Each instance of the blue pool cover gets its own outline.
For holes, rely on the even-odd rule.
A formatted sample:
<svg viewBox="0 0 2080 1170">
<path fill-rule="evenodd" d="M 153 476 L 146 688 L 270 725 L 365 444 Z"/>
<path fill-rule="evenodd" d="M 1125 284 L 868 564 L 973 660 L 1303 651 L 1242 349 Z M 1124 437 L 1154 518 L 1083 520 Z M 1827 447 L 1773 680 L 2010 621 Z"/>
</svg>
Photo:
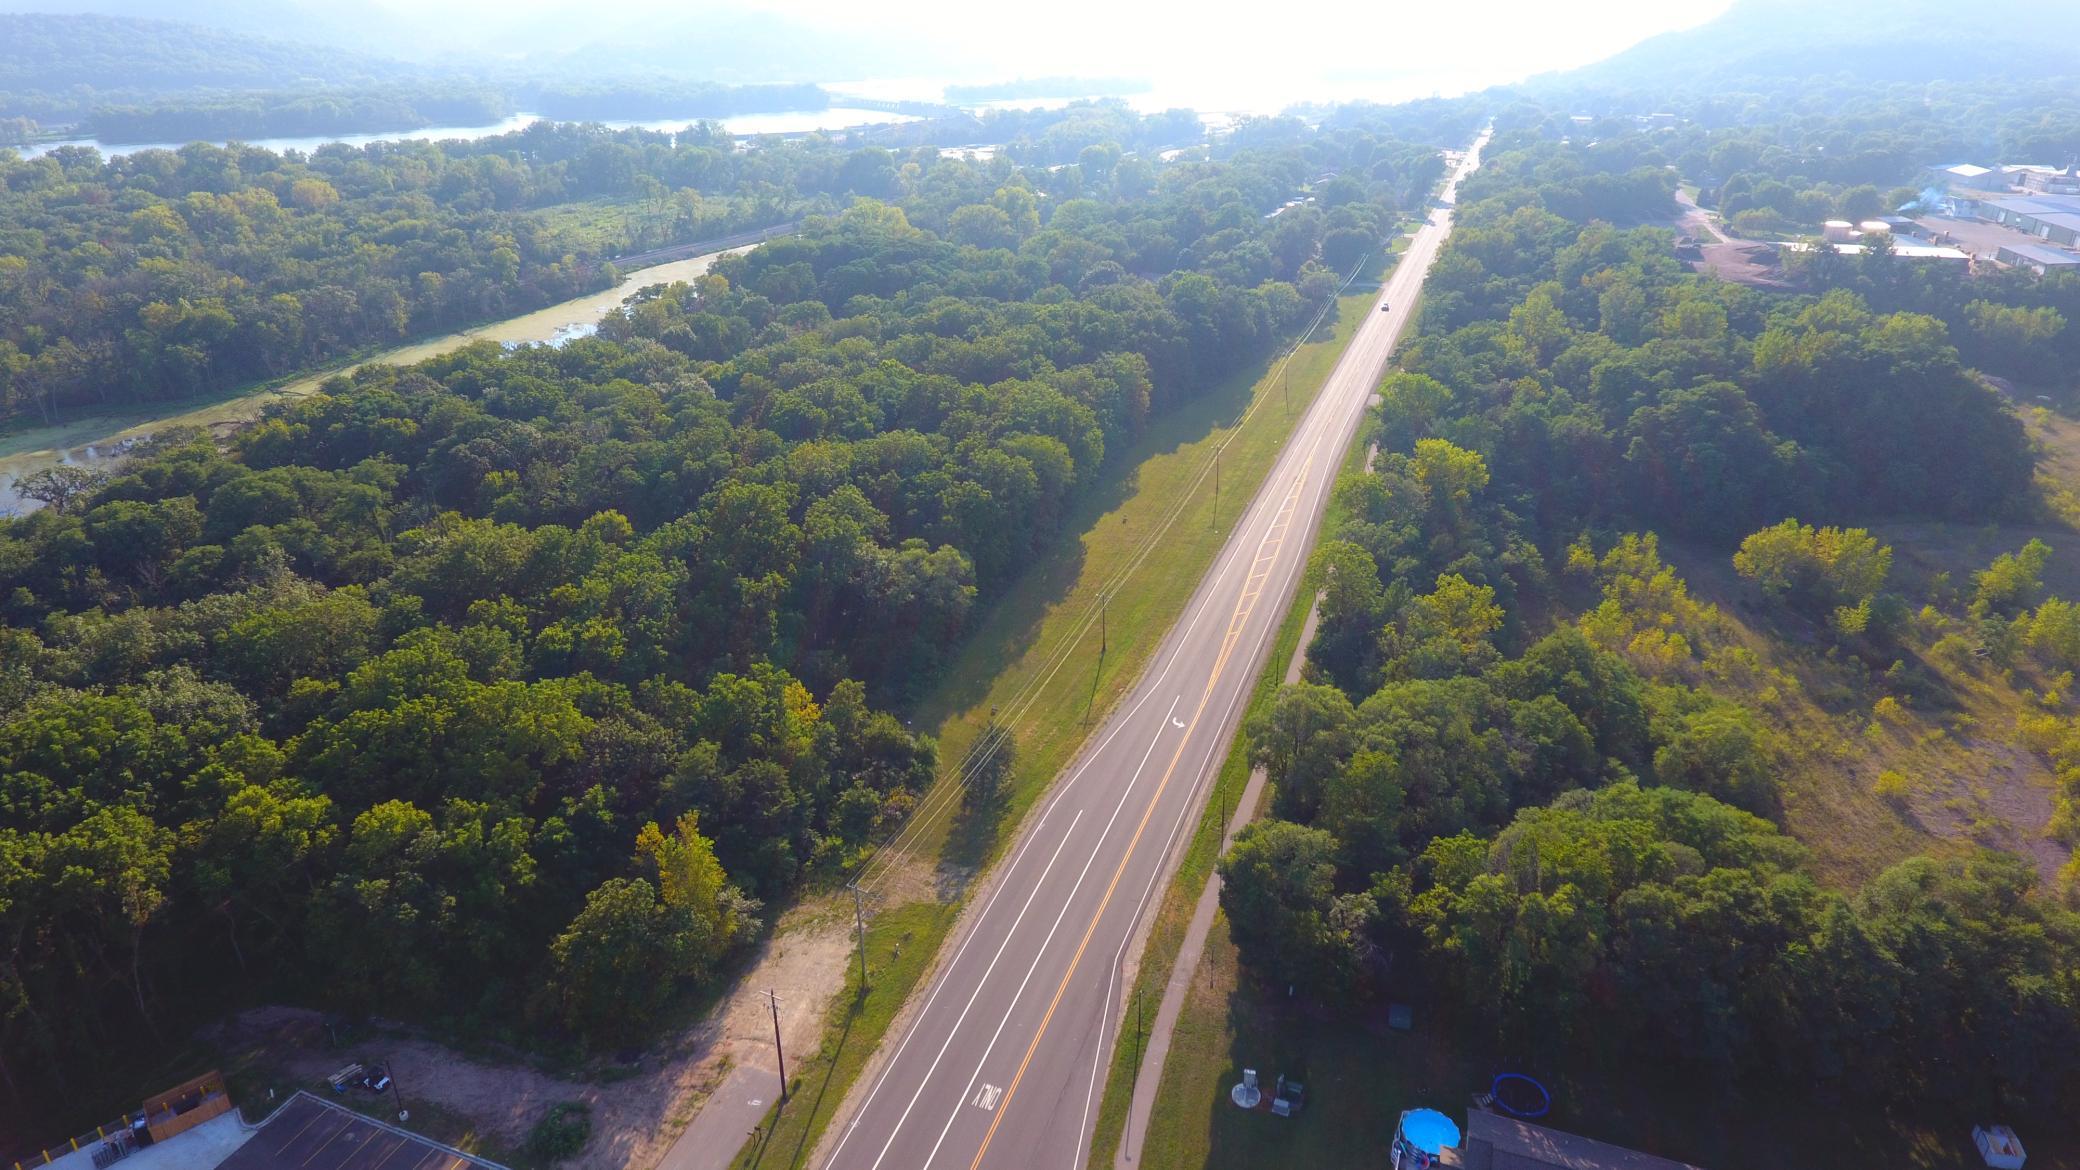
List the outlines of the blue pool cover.
<svg viewBox="0 0 2080 1170">
<path fill-rule="evenodd" d="M 1401 1118 L 1401 1134 L 1408 1143 L 1428 1154 L 1437 1155 L 1446 1147 L 1457 1147 L 1461 1138 L 1459 1127 L 1448 1117 L 1434 1109 L 1421 1108 L 1406 1111 Z"/>
</svg>

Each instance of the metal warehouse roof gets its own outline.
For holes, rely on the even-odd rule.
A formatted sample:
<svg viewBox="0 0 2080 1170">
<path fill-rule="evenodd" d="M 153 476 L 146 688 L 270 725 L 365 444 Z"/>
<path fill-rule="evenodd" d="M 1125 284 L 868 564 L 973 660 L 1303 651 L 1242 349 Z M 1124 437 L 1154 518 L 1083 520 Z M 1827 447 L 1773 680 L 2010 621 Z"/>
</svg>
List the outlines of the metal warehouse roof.
<svg viewBox="0 0 2080 1170">
<path fill-rule="evenodd" d="M 2041 264 L 2062 266 L 2080 264 L 2080 255 L 2050 246 L 2022 243 L 2001 245 L 1997 251 L 2015 255 Z"/>
</svg>

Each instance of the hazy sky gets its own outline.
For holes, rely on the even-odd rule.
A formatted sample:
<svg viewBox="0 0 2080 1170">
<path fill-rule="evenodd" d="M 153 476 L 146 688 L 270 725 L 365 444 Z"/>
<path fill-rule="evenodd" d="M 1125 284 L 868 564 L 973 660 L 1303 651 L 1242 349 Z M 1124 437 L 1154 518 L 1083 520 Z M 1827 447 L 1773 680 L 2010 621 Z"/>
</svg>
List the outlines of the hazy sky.
<svg viewBox="0 0 2080 1170">
<path fill-rule="evenodd" d="M 1227 92 L 1343 97 L 1357 78 L 1419 72 L 1448 90 L 1493 83 L 1593 61 L 1661 31 L 1703 23 L 1722 12 L 1732 0 L 1702 0 L 1685 6 L 1652 0 L 1438 0 L 1432 2 L 1328 0 L 1262 5 L 1220 0 L 1050 0 L 1018 3 L 997 0 L 727 0 L 730 8 L 754 8 L 824 27 L 952 50 L 980 76 L 1101 74 L 1141 77 L 1180 91 L 1213 86 Z M 586 25 L 641 23 L 650 11 L 669 13 L 680 25 L 693 20 L 715 0 L 618 0 L 608 5 L 570 0 L 444 0 L 431 7 L 463 20 L 487 13 L 581 14 L 571 33 L 582 36 Z M 426 0 L 376 0 L 385 6 L 426 15 Z M 915 76 L 919 71 L 896 58 L 880 76 Z"/>
</svg>

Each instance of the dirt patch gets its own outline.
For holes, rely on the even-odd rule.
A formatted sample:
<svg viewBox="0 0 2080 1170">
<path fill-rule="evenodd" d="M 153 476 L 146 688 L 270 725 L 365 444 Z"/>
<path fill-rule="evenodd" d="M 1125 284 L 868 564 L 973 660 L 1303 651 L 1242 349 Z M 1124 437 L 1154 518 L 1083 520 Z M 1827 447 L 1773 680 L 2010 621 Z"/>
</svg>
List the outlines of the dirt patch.
<svg viewBox="0 0 2080 1170">
<path fill-rule="evenodd" d="M 779 993 L 783 1034 L 790 1051 L 811 1051 L 821 1036 L 824 1008 L 842 985 L 851 944 L 850 899 L 821 898 L 789 912 L 727 996 L 708 1015 L 644 1054 L 633 1066 L 604 1065 L 585 1074 L 555 1075 L 517 1059 L 464 1054 L 405 1025 L 379 1020 L 371 1035 L 334 1046 L 320 1012 L 283 1006 L 257 1008 L 231 1016 L 201 1037 L 224 1051 L 227 1065 L 265 1071 L 283 1080 L 278 1089 L 321 1088 L 323 1078 L 347 1063 L 389 1064 L 406 1107 L 416 1110 L 413 1125 L 440 1139 L 481 1145 L 490 1156 L 509 1155 L 523 1146 L 529 1129 L 559 1102 L 580 1101 L 590 1107 L 593 1136 L 583 1151 L 560 1165 L 565 1170 L 647 1170 L 657 1164 L 698 1110 L 699 1104 L 732 1065 L 756 1054 L 770 1060 L 773 1022 L 763 992 Z"/>
<path fill-rule="evenodd" d="M 1725 233 L 1711 214 L 1698 206 L 1687 192 L 1679 190 L 1676 199 L 1680 211 L 1670 223 L 1674 230 L 1695 242 L 1695 253 L 1682 253 L 1694 271 L 1714 275 L 1721 279 L 1754 287 L 1783 290 L 1795 287 L 1785 279 L 1777 249 L 1772 245 L 1739 240 Z"/>
<path fill-rule="evenodd" d="M 2071 851 L 2045 834 L 2054 808 L 2052 779 L 2034 756 L 2014 746 L 1977 738 L 1967 745 L 1986 767 L 1972 774 L 1950 774 L 1934 777 L 1908 801 L 1913 816 L 1933 833 L 2007 851 L 2030 859 L 2048 886 L 2071 857 Z"/>
</svg>

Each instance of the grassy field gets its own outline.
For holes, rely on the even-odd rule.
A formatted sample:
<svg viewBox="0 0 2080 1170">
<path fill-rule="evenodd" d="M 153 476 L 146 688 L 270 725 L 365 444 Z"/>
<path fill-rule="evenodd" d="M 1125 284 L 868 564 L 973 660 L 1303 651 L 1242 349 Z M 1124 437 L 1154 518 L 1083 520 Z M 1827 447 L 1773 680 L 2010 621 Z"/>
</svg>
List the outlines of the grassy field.
<svg viewBox="0 0 2080 1170">
<path fill-rule="evenodd" d="M 867 948 L 871 982 L 865 996 L 860 994 L 857 967 L 851 967 L 843 990 L 834 998 L 820 1049 L 790 1073 L 790 1100 L 769 1110 L 756 1137 L 745 1145 L 732 1165 L 737 1170 L 779 1170 L 803 1165 L 813 1151 L 815 1140 L 829 1121 L 913 989 L 933 965 L 933 959 L 957 915 L 957 906 L 918 901 L 876 916 L 868 931 Z"/>
<path fill-rule="evenodd" d="M 1454 1056 L 1463 1046 L 1431 1034 L 1425 1020 L 1409 1033 L 1393 1032 L 1372 1022 L 1357 1027 L 1345 1016 L 1326 1017 L 1259 994 L 1242 979 L 1224 916 L 1217 916 L 1176 1028 L 1139 1164 L 1147 1170 L 1299 1168 L 1336 1168 L 1381 1165 L 1401 1109 L 1425 1104 L 1461 1115 L 1473 1073 Z M 1256 1069 L 1267 1092 L 1281 1073 L 1306 1085 L 1308 1105 L 1300 1118 L 1280 1119 L 1263 1110 L 1244 1112 L 1231 1104 L 1227 1093 L 1245 1067 Z M 1091 1164 L 1109 1167 L 1117 1137 Z"/>
</svg>

